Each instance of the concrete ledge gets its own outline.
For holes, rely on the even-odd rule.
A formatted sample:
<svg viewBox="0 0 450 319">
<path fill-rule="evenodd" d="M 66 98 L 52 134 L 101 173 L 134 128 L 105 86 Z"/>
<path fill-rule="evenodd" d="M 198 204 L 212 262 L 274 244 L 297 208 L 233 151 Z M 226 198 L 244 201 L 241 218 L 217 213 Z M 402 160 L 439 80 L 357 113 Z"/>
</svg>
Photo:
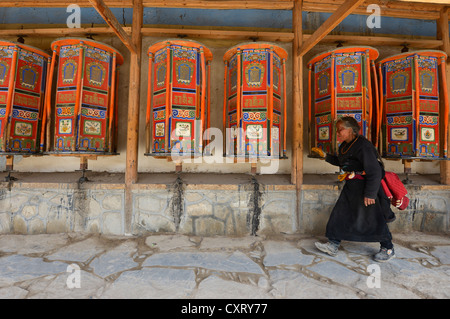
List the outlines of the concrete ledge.
<svg viewBox="0 0 450 319">
<path fill-rule="evenodd" d="M 92 172 L 87 172 L 86 175 L 89 181 L 84 183 L 78 183 L 82 172 L 62 172 L 36 173 L 14 172 L 10 175 L 18 179 L 10 182 L 3 182 L 7 174 L 3 172 L 0 176 L 0 188 L 46 188 L 69 189 L 125 189 L 125 177 L 123 173 Z M 241 185 L 249 183 L 253 177 L 249 174 L 207 174 L 181 173 L 180 176 L 188 189 L 220 189 L 237 190 Z M 134 190 L 141 189 L 164 189 L 175 181 L 178 175 L 174 173 L 139 173 L 138 182 L 130 187 Z M 305 174 L 301 190 L 318 189 L 338 189 L 340 184 L 337 180 L 337 174 Z M 450 190 L 450 185 L 440 185 L 438 173 L 431 175 L 409 175 L 412 184 L 406 185 L 409 190 Z M 295 190 L 295 185 L 291 184 L 289 175 L 256 175 L 255 178 L 269 190 Z M 405 175 L 399 174 L 400 179 L 405 179 Z"/>
</svg>

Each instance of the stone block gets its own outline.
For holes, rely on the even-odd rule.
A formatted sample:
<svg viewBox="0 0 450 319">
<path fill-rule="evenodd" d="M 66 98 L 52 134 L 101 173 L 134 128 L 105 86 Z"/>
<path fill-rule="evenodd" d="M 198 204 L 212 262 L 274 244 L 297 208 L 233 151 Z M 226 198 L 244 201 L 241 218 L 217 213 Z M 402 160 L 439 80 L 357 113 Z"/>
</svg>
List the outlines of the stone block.
<svg viewBox="0 0 450 319">
<path fill-rule="evenodd" d="M 102 214 L 102 224 L 103 226 L 102 233 L 106 234 L 115 235 L 123 235 L 124 233 L 124 222 L 122 216 L 122 214 L 117 212 L 107 212 Z"/>
<path fill-rule="evenodd" d="M 103 198 L 102 205 L 104 210 L 116 210 L 118 211 L 123 210 L 123 196 L 118 194 L 116 195 L 107 195 Z"/>
<path fill-rule="evenodd" d="M 260 224 L 258 234 L 290 234 L 295 233 L 296 229 L 296 223 L 290 214 L 273 214 L 275 213 L 267 214 L 264 212 L 260 218 Z"/>
<path fill-rule="evenodd" d="M 418 230 L 426 232 L 439 233 L 446 232 L 447 230 L 447 216 L 444 214 L 440 214 L 432 212 L 426 212 L 422 214 L 420 228 L 416 230 Z"/>
<path fill-rule="evenodd" d="M 70 232 L 70 225 L 63 219 L 59 219 L 61 220 L 51 220 L 47 222 L 46 232 L 49 234 L 55 233 L 59 233 Z"/>
<path fill-rule="evenodd" d="M 27 220 L 29 220 L 33 218 L 37 213 L 37 211 L 36 206 L 26 205 L 22 208 L 21 215 Z"/>
<path fill-rule="evenodd" d="M 41 201 L 38 206 L 38 215 L 39 217 L 44 218 L 47 216 L 49 208 L 49 205 L 47 201 Z"/>
<path fill-rule="evenodd" d="M 7 234 L 11 232 L 11 215 L 12 214 L 4 212 L 6 213 L 0 213 L 0 234 Z"/>
<path fill-rule="evenodd" d="M 90 204 L 88 204 L 88 209 L 85 213 L 85 216 L 96 217 L 100 216 L 102 214 L 103 210 L 99 202 L 93 198 L 90 198 L 90 199 L 86 201 Z"/>
<path fill-rule="evenodd" d="M 184 195 L 185 196 L 185 200 L 190 203 L 194 202 L 198 202 L 203 200 L 204 199 L 204 195 L 198 192 L 188 191 L 186 191 Z"/>
<path fill-rule="evenodd" d="M 99 219 L 94 219 L 92 220 L 88 220 L 85 226 L 80 229 L 82 231 L 90 233 L 98 234 L 102 233 Z"/>
<path fill-rule="evenodd" d="M 204 200 L 198 203 L 187 205 L 186 206 L 186 210 L 185 214 L 190 217 L 193 216 L 212 216 L 213 212 L 212 211 L 212 204 Z"/>
<path fill-rule="evenodd" d="M 8 210 L 12 213 L 15 213 L 21 210 L 22 206 L 28 202 L 29 197 L 24 193 L 25 194 L 20 194 L 12 195 L 9 199 L 9 206 Z"/>
<path fill-rule="evenodd" d="M 151 193 L 144 195 L 135 196 L 136 210 L 140 211 L 149 212 L 160 212 L 166 210 L 168 206 L 169 201 L 169 197 L 162 198 L 155 196 Z"/>
<path fill-rule="evenodd" d="M 213 210 L 214 214 L 213 215 L 218 218 L 222 220 L 227 220 L 233 212 L 232 208 L 227 204 L 215 204 Z"/>
<path fill-rule="evenodd" d="M 334 206 L 328 205 L 320 205 L 316 203 L 309 203 L 302 206 L 301 214 L 299 218 L 299 225 L 301 232 L 314 235 L 323 235 L 325 232 L 326 225 L 328 221 L 329 217 Z"/>
<path fill-rule="evenodd" d="M 165 216 L 153 214 L 145 214 L 141 213 L 136 215 L 133 224 L 133 234 L 141 234 L 159 232 L 175 232 L 175 226 L 174 221 Z"/>
<path fill-rule="evenodd" d="M 17 215 L 13 217 L 13 227 L 14 233 L 19 234 L 27 234 L 27 226 L 26 222 L 21 216 Z"/>
<path fill-rule="evenodd" d="M 34 234 L 32 235 L 39 234 L 44 234 L 46 231 L 45 225 L 43 221 L 40 219 L 35 218 L 35 219 L 32 220 L 28 222 L 29 227 L 28 234 Z"/>
<path fill-rule="evenodd" d="M 225 233 L 225 222 L 211 217 L 202 217 L 198 218 L 194 218 L 195 222 L 195 235 L 201 236 L 205 236 L 224 235 Z"/>
</svg>

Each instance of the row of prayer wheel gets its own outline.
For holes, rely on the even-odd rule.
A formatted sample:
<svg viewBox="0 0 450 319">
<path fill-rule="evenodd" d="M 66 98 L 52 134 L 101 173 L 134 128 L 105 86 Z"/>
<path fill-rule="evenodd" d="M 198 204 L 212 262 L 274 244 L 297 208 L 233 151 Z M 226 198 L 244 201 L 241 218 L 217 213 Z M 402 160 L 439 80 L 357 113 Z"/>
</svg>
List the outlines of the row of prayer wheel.
<svg viewBox="0 0 450 319">
<path fill-rule="evenodd" d="M 43 152 L 72 154 L 93 152 L 106 154 L 115 152 L 117 137 L 117 67 L 123 63 L 123 58 L 117 50 L 104 44 L 87 39 L 67 38 L 53 42 L 51 46 L 53 53 L 52 57 L 40 50 L 25 44 L 4 41 L 0 41 L 0 145 L 2 154 L 38 154 Z M 52 113 L 51 100 L 52 82 L 56 68 L 57 56 L 59 56 L 56 80 L 55 106 Z M 54 128 L 50 127 L 52 117 L 54 121 Z M 51 137 L 53 134 L 53 145 L 50 145 Z"/>
<path fill-rule="evenodd" d="M 0 40 L 0 155 L 17 154 L 116 154 L 118 125 L 118 68 L 123 62 L 123 57 L 117 50 L 105 44 L 88 39 L 64 38 L 52 42 L 53 56 L 28 45 Z M 379 54 L 376 49 L 369 47 L 346 47 L 319 54 L 309 62 L 309 99 L 310 147 L 319 147 L 328 152 L 336 151 L 339 143 L 336 138 L 335 123 L 339 117 L 353 115 L 361 125 L 361 133 L 379 147 L 384 157 L 438 159 L 447 158 L 448 105 L 445 63 L 447 55 L 440 51 L 417 51 L 386 58 L 375 64 Z M 193 156 L 203 154 L 209 142 L 212 52 L 198 42 L 187 40 L 165 40 L 149 47 L 148 89 L 146 121 L 146 156 L 169 157 L 175 152 Z M 223 126 L 224 132 L 225 156 L 286 158 L 286 50 L 270 43 L 254 42 L 239 45 L 229 49 L 223 56 L 224 66 Z M 56 71 L 56 91 L 52 108 L 52 88 Z"/>
<path fill-rule="evenodd" d="M 405 53 L 385 58 L 375 64 L 379 54 L 376 49 L 369 47 L 346 47 L 316 55 L 308 64 L 309 72 L 309 121 L 311 128 L 309 137 L 311 147 L 318 147 L 329 153 L 337 152 L 339 144 L 335 131 L 335 123 L 338 118 L 344 116 L 352 116 L 359 122 L 361 129 L 360 134 L 372 141 L 379 149 L 383 157 L 403 159 L 447 159 L 447 139 L 449 110 L 446 77 L 446 62 L 447 56 L 443 51 L 428 50 Z"/>
<path fill-rule="evenodd" d="M 17 154 L 83 154 L 110 155 L 116 152 L 118 118 L 117 111 L 118 68 L 123 62 L 123 58 L 117 50 L 105 44 L 88 39 L 66 38 L 52 42 L 53 57 L 31 46 L 12 42 L 0 41 L 0 155 Z M 148 50 L 149 62 L 146 125 L 146 155 L 161 157 L 171 156 L 174 152 L 192 155 L 202 155 L 209 140 L 210 114 L 210 87 L 212 52 L 198 42 L 186 40 L 167 40 L 152 45 Z M 231 48 L 225 55 L 225 92 L 223 116 L 226 127 L 232 133 L 227 136 L 227 156 L 254 156 L 275 157 L 286 156 L 286 102 L 285 63 L 288 55 L 285 50 L 272 44 L 253 43 Z M 56 71 L 56 90 L 54 106 L 52 109 L 52 82 Z"/>
<path fill-rule="evenodd" d="M 194 41 L 168 40 L 153 45 L 148 49 L 149 61 L 149 72 L 146 129 L 147 136 L 146 155 L 157 156 L 169 156 L 173 153 L 198 155 L 205 154 L 205 148 L 209 142 L 210 114 L 210 78 L 212 55 L 209 49 Z M 224 156 L 259 157 L 279 158 L 286 154 L 286 80 L 285 63 L 288 55 L 285 50 L 272 44 L 264 43 L 240 44 L 228 50 L 223 57 L 225 66 L 223 120 L 226 150 Z"/>
</svg>

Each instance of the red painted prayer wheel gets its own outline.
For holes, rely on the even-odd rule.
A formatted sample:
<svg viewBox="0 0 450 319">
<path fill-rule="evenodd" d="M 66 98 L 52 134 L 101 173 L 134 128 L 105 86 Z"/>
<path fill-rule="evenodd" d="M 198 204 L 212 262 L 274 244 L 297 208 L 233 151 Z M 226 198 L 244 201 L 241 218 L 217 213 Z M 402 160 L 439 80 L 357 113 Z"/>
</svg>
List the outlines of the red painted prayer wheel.
<svg viewBox="0 0 450 319">
<path fill-rule="evenodd" d="M 372 116 L 375 109 L 378 95 L 376 72 L 374 61 L 378 56 L 378 51 L 370 47 L 343 47 L 316 55 L 308 64 L 309 72 L 309 100 L 310 146 L 321 148 L 324 152 L 333 153 L 337 151 L 339 142 L 335 130 L 335 124 L 337 119 L 344 116 L 352 116 L 358 121 L 361 127 L 360 134 L 372 141 Z"/>
<path fill-rule="evenodd" d="M 147 147 L 145 155 L 167 157 L 175 154 L 182 155 L 197 156 L 203 154 L 208 139 L 204 134 L 210 126 L 210 68 L 213 55 L 209 49 L 196 41 L 186 40 L 169 39 L 151 45 L 148 50 L 149 57 L 147 111 L 146 124 Z"/>
<path fill-rule="evenodd" d="M 123 63 L 123 57 L 117 50 L 105 44 L 88 39 L 70 38 L 65 38 L 54 41 L 51 46 L 53 51 L 52 72 L 56 61 L 56 55 L 60 56 L 58 62 L 56 92 L 56 106 L 53 114 L 55 126 L 54 130 L 53 153 L 78 154 L 76 153 L 114 154 L 116 149 L 117 131 L 117 110 L 118 66 Z M 46 110 L 50 115 L 50 104 Z"/>
<path fill-rule="evenodd" d="M 379 62 L 380 84 L 382 92 L 378 123 L 380 122 L 379 132 L 381 144 L 382 156 L 393 158 L 412 159 L 416 158 L 423 159 L 434 159 L 447 158 L 447 146 L 448 116 L 449 112 L 446 77 L 446 62 L 447 56 L 444 52 L 435 50 L 420 51 L 404 53 L 386 58 Z"/>
<path fill-rule="evenodd" d="M 261 158 L 284 158 L 286 154 L 286 76 L 285 65 L 288 55 L 284 49 L 271 43 L 256 42 L 237 45 L 226 52 L 223 58 L 225 66 L 223 120 L 224 130 L 229 130 L 232 134 L 226 134 L 226 156 Z"/>
<path fill-rule="evenodd" d="M 50 56 L 43 51 L 28 45 L 8 41 L 0 40 L 0 152 L 7 154 L 31 154 L 40 152 L 40 145 L 43 141 L 40 138 L 40 132 L 44 103 L 47 96 L 45 91 L 46 87 L 49 62 Z"/>
</svg>

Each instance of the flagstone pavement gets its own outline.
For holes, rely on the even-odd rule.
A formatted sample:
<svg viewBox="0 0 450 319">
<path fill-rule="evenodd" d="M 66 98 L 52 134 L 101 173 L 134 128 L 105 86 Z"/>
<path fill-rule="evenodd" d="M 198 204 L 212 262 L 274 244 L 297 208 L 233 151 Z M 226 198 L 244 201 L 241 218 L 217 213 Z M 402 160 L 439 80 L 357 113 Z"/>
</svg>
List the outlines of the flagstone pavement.
<svg viewBox="0 0 450 319">
<path fill-rule="evenodd" d="M 296 235 L 234 237 L 202 237 L 171 234 L 158 234 L 146 236 L 108 236 L 76 233 L 31 235 L 0 235 L 0 299 L 110 299 L 114 298 L 127 299 L 135 298 L 156 299 L 164 298 L 179 299 L 213 299 L 346 298 L 372 298 L 376 299 L 411 298 L 423 299 L 430 298 L 445 299 L 450 298 L 450 236 L 413 232 L 404 234 L 393 234 L 397 258 L 385 263 L 376 263 L 371 256 L 379 250 L 379 243 L 343 242 L 338 255 L 333 257 L 321 253 L 315 247 L 314 242 L 326 240 L 322 237 Z"/>
</svg>

